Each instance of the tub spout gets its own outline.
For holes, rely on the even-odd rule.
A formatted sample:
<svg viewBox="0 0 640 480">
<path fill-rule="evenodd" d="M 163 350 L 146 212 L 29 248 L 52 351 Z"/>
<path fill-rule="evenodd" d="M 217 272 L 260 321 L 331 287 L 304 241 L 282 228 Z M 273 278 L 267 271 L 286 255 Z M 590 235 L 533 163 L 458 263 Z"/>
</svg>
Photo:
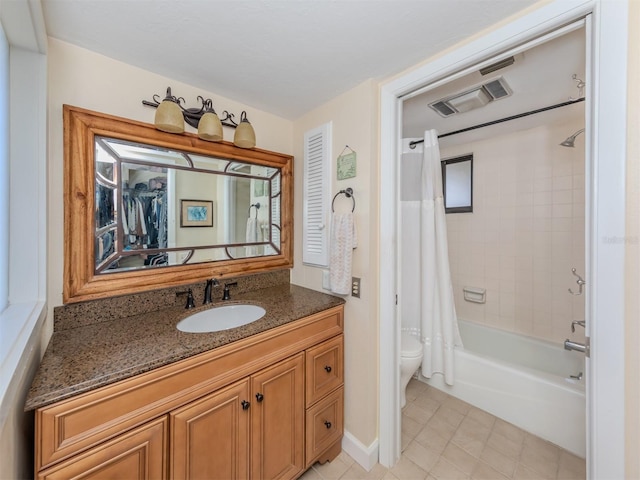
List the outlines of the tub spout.
<svg viewBox="0 0 640 480">
<path fill-rule="evenodd" d="M 571 350 L 578 351 L 583 353 L 587 353 L 588 349 L 588 345 L 584 344 L 583 344 L 566 339 L 564 343 L 564 349 L 567 350 Z"/>
</svg>

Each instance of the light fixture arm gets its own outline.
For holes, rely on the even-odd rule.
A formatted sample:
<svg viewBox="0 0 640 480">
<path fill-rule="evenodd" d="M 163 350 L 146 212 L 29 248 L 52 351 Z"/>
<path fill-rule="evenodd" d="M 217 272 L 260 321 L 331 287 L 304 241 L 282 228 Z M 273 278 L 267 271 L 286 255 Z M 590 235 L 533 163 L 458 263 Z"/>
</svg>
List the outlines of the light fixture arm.
<svg viewBox="0 0 640 480">
<path fill-rule="evenodd" d="M 185 122 L 191 126 L 197 129 L 200 120 L 205 113 L 209 112 L 216 113 L 211 99 L 205 99 L 201 96 L 196 97 L 201 103 L 200 107 L 185 108 L 181 103 L 186 101 L 181 97 L 176 97 L 171 95 L 171 87 L 167 87 L 167 96 L 162 100 L 158 94 L 153 95 L 153 101 L 142 100 L 143 105 L 157 108 L 163 100 L 170 100 L 178 104 L 182 112 Z M 233 128 L 237 128 L 239 124 L 234 121 L 235 115 L 224 110 L 220 120 L 222 125 Z M 244 110 L 241 115 L 241 119 L 246 119 L 246 113 Z"/>
</svg>

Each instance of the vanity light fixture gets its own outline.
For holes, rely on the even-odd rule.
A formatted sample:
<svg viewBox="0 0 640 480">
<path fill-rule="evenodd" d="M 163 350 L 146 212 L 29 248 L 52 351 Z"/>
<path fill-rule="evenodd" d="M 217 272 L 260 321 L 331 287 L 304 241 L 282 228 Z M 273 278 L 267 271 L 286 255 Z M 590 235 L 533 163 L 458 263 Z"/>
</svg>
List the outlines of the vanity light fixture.
<svg viewBox="0 0 640 480">
<path fill-rule="evenodd" d="M 166 96 L 159 105 L 158 104 L 154 122 L 157 129 L 171 133 L 184 133 L 184 124 L 180 106 L 180 102 L 183 98 L 177 98 L 171 94 L 171 88 L 168 86 Z"/>
<path fill-rule="evenodd" d="M 203 107 L 205 108 L 205 112 L 200 119 L 198 123 L 198 137 L 207 141 L 217 142 L 223 140 L 223 135 L 222 124 L 220 119 L 213 108 L 211 99 L 204 100 Z"/>
<path fill-rule="evenodd" d="M 247 119 L 246 112 L 243 111 L 241 115 L 241 121 L 236 130 L 234 137 L 234 144 L 239 147 L 244 148 L 251 148 L 255 147 L 256 141 L 254 129 Z"/>
<path fill-rule="evenodd" d="M 157 129 L 171 133 L 184 133 L 184 121 L 191 126 L 198 129 L 198 137 L 207 141 L 217 142 L 223 140 L 222 125 L 237 129 L 234 138 L 234 145 L 243 148 L 254 148 L 256 143 L 255 131 L 249 122 L 245 110 L 241 114 L 239 124 L 234 121 L 235 115 L 225 110 L 223 114 L 223 118 L 219 118 L 214 109 L 211 99 L 204 99 L 201 95 L 196 98 L 202 103 L 201 107 L 184 108 L 181 104 L 185 100 L 181 97 L 177 98 L 171 94 L 171 88 L 167 87 L 167 96 L 161 101 L 157 94 L 152 95 L 153 101 L 142 100 L 143 105 L 150 106 L 158 109 L 156 115 L 154 124 Z"/>
</svg>

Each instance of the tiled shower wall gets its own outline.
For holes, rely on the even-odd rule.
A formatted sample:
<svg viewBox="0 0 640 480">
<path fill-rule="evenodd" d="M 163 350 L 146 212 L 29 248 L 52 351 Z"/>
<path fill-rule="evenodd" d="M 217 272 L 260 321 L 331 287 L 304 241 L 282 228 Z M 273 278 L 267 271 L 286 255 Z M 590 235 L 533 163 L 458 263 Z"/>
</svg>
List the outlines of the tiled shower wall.
<svg viewBox="0 0 640 480">
<path fill-rule="evenodd" d="M 579 327 L 575 334 L 570 333 L 571 320 L 584 320 L 584 296 L 572 296 L 567 289 L 578 290 L 571 271 L 574 267 L 584 278 L 585 266 L 585 187 L 584 134 L 578 136 L 575 148 L 560 147 L 559 143 L 585 125 L 581 121 L 535 128 L 462 145 L 441 148 L 441 158 L 446 158 L 473 153 L 473 213 L 447 214 L 448 246 L 457 314 L 459 318 L 559 343 L 568 337 L 583 341 L 583 331 Z M 486 288 L 486 304 L 478 304 L 464 301 L 463 286 Z"/>
</svg>

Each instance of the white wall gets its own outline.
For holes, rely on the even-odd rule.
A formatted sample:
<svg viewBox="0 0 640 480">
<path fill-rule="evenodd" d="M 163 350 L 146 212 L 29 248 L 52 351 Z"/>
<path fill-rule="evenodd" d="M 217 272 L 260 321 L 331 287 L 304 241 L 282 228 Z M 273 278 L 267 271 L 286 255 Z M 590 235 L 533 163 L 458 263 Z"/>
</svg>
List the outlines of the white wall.
<svg viewBox="0 0 640 480">
<path fill-rule="evenodd" d="M 456 309 L 459 318 L 558 343 L 570 336 L 577 341 L 583 341 L 584 331 L 580 328 L 571 336 L 570 325 L 573 320 L 585 320 L 585 296 L 572 296 L 567 289 L 578 290 L 570 268 L 585 277 L 585 187 L 584 134 L 578 137 L 573 148 L 559 146 L 560 141 L 584 127 L 584 120 L 579 118 L 574 121 L 546 125 L 513 133 L 495 136 L 488 132 L 483 140 L 441 148 L 442 159 L 473 153 L 473 213 L 446 214 L 450 262 Z M 486 288 L 486 304 L 469 303 L 463 299 L 463 286 Z"/>
<path fill-rule="evenodd" d="M 305 132 L 331 120 L 333 126 L 331 155 L 332 167 L 330 184 L 326 186 L 332 198 L 338 191 L 349 187 L 353 188 L 356 203 L 355 214 L 358 236 L 358 247 L 354 250 L 352 275 L 361 278 L 361 298 L 346 297 L 345 320 L 345 429 L 365 447 L 370 448 L 377 438 L 377 421 L 378 411 L 377 398 L 378 356 L 377 333 L 378 329 L 377 312 L 377 268 L 378 262 L 377 235 L 377 193 L 378 189 L 377 164 L 377 109 L 376 105 L 377 85 L 371 81 L 367 81 L 296 120 L 294 132 L 296 162 L 295 166 L 294 261 L 295 265 L 292 274 L 292 283 L 322 291 L 322 268 L 302 265 L 302 231 L 303 137 Z M 337 181 L 335 163 L 346 144 L 357 152 L 357 177 L 345 180 Z M 336 201 L 336 208 L 349 208 L 351 203 Z"/>
</svg>

